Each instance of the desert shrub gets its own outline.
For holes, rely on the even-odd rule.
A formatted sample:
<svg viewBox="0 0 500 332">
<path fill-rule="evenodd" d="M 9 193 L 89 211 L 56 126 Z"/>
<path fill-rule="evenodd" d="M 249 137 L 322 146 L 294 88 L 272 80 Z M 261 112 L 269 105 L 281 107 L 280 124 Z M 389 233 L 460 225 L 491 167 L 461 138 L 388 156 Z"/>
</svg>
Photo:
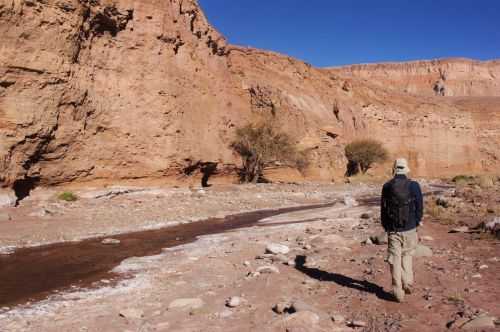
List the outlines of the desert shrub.
<svg viewBox="0 0 500 332">
<path fill-rule="evenodd" d="M 453 182 L 455 183 L 460 182 L 464 182 L 468 183 L 473 181 L 475 176 L 465 175 L 461 174 L 463 175 L 458 175 L 453 178 L 452 181 Z"/>
<path fill-rule="evenodd" d="M 494 179 L 492 176 L 482 175 L 477 177 L 476 182 L 479 186 L 479 187 L 483 189 L 487 189 L 493 187 L 494 185 Z"/>
<path fill-rule="evenodd" d="M 357 140 L 350 143 L 345 147 L 345 155 L 348 160 L 347 173 L 348 176 L 354 175 L 360 172 L 364 174 L 371 168 L 374 163 L 386 161 L 388 157 L 388 153 L 380 141 L 370 139 L 364 139 L 360 140 Z"/>
<path fill-rule="evenodd" d="M 58 199 L 69 202 L 71 202 L 75 201 L 79 198 L 73 193 L 68 191 L 64 191 L 66 192 L 63 192 L 58 195 Z"/>
<path fill-rule="evenodd" d="M 297 150 L 290 136 L 280 131 L 272 120 L 255 124 L 249 124 L 236 130 L 236 137 L 230 146 L 241 156 L 243 165 L 240 176 L 242 182 L 257 182 L 262 179 L 262 173 L 264 168 L 274 163 L 282 163 L 297 168 L 302 171 L 306 168 L 308 164 L 306 152 Z"/>
</svg>

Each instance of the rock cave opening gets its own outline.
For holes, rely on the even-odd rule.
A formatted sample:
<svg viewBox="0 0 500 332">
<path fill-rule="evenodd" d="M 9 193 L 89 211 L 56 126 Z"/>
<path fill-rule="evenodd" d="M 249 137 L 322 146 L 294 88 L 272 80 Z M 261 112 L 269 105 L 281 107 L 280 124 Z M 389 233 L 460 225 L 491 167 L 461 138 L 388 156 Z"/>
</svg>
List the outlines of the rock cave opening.
<svg viewBox="0 0 500 332">
<path fill-rule="evenodd" d="M 37 177 L 25 177 L 24 179 L 16 180 L 13 185 L 13 189 L 15 193 L 16 197 L 16 206 L 18 206 L 20 201 L 21 201 L 30 195 L 31 191 L 36 187 L 40 179 Z"/>
</svg>

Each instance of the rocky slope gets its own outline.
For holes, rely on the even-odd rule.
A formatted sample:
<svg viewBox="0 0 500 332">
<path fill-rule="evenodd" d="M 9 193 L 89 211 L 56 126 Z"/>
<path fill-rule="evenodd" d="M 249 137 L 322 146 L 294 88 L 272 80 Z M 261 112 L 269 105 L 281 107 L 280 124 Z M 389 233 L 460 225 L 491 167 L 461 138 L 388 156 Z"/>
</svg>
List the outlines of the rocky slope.
<svg viewBox="0 0 500 332">
<path fill-rule="evenodd" d="M 384 141 L 392 154 L 408 156 L 416 175 L 451 175 L 460 172 L 482 172 L 498 168 L 499 151 L 479 149 L 486 125 L 489 129 L 489 140 L 500 143 L 498 104 L 494 101 L 486 119 L 451 100 L 433 96 L 415 96 L 392 89 L 374 79 L 367 80 L 347 70 L 322 70 L 280 54 L 227 45 L 225 39 L 210 26 L 195 0 L 117 0 L 49 0 L 42 2 L 27 0 L 0 0 L 0 187 L 16 188 L 19 197 L 35 186 L 87 182 L 182 180 L 188 167 L 209 162 L 217 163 L 220 174 L 234 176 L 239 160 L 229 147 L 235 127 L 263 118 L 274 117 L 293 136 L 300 148 L 310 151 L 311 167 L 305 174 L 308 179 L 327 180 L 344 175 L 346 162 L 343 156 L 343 146 L 355 137 L 375 137 Z M 480 93 L 470 88 L 470 94 L 498 95 L 498 85 L 488 85 Z M 296 172 L 286 172 L 287 178 L 297 177 Z M 454 76 L 447 73 L 446 81 L 450 82 Z"/>
</svg>

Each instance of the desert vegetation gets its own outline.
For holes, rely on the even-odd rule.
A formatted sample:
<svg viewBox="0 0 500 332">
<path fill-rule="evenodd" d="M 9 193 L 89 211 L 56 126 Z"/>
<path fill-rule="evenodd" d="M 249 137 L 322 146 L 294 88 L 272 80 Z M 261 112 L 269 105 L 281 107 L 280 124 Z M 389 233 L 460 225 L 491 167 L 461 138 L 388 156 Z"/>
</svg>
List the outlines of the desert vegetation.
<svg viewBox="0 0 500 332">
<path fill-rule="evenodd" d="M 361 140 L 356 140 L 348 144 L 345 148 L 345 155 L 348 161 L 347 172 L 348 177 L 360 173 L 364 174 L 372 167 L 374 163 L 387 161 L 388 157 L 388 152 L 380 141 L 372 139 L 359 139 Z"/>
<path fill-rule="evenodd" d="M 246 125 L 237 129 L 234 141 L 232 142 L 231 147 L 242 157 L 242 168 L 240 174 L 240 178 L 242 182 L 257 182 L 263 179 L 263 171 L 265 167 L 274 164 L 284 164 L 288 166 L 295 167 L 302 171 L 307 167 L 307 159 L 306 152 L 298 150 L 290 136 L 280 130 L 278 125 L 273 121 L 262 121 L 258 123 Z"/>
<path fill-rule="evenodd" d="M 74 193 L 69 191 L 64 191 L 66 192 L 59 193 L 57 197 L 58 197 L 58 199 L 63 201 L 70 202 L 76 201 L 78 198 Z"/>
</svg>

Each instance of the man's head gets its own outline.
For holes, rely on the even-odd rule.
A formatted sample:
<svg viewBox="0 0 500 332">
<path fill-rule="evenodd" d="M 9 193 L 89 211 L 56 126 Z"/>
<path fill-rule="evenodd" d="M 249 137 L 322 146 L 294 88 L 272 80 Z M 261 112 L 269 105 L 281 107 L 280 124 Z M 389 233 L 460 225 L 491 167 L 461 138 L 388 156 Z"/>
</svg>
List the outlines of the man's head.
<svg viewBox="0 0 500 332">
<path fill-rule="evenodd" d="M 393 174 L 396 175 L 408 175 L 409 171 L 410 173 L 410 168 L 408 167 L 408 163 L 406 159 L 402 158 L 399 158 L 395 160 L 393 168 Z"/>
</svg>

